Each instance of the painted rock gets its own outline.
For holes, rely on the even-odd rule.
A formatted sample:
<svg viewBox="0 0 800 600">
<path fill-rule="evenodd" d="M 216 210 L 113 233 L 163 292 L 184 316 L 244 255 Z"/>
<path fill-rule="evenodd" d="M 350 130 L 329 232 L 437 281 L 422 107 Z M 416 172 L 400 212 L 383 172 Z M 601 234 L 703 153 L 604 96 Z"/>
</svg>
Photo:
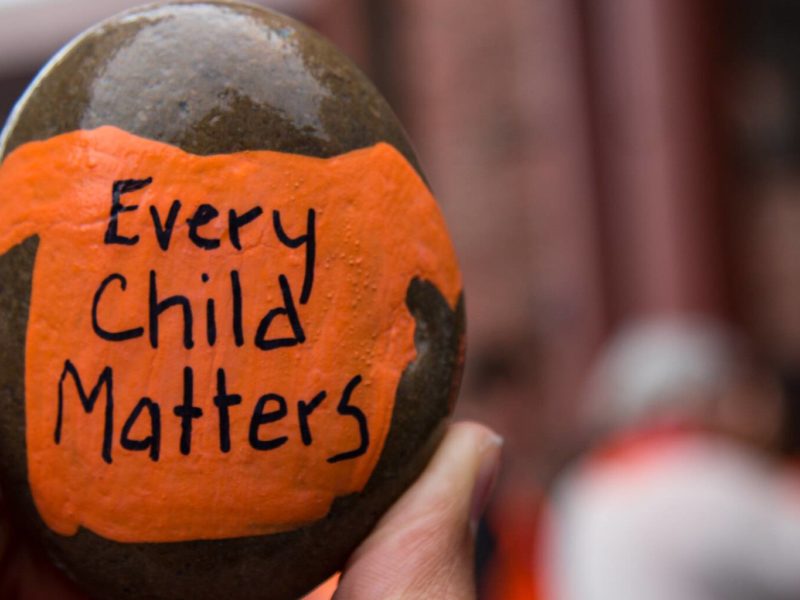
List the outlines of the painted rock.
<svg viewBox="0 0 800 600">
<path fill-rule="evenodd" d="M 85 33 L 50 62 L 17 106 L 0 140 L 0 455 L 3 492 L 58 564 L 96 598 L 295 598 L 337 571 L 385 510 L 415 478 L 433 452 L 457 392 L 463 353 L 463 314 L 460 276 L 445 226 L 399 123 L 371 84 L 329 44 L 291 19 L 251 7 L 201 2 L 143 8 L 112 19 Z"/>
</svg>

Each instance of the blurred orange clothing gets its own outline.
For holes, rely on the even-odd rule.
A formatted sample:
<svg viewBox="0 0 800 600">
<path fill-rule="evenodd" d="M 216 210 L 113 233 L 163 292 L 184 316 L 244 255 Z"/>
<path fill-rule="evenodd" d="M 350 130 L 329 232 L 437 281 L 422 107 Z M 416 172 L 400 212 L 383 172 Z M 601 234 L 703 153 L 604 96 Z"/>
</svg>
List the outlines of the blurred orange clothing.
<svg viewBox="0 0 800 600">
<path fill-rule="evenodd" d="M 541 494 L 528 492 L 507 495 L 496 499 L 490 507 L 487 517 L 489 525 L 496 542 L 496 547 L 488 565 L 484 585 L 478 597 L 482 600 L 544 600 L 538 575 L 534 566 L 538 563 L 535 555 L 537 534 L 540 523 L 541 510 L 543 499 Z"/>
</svg>

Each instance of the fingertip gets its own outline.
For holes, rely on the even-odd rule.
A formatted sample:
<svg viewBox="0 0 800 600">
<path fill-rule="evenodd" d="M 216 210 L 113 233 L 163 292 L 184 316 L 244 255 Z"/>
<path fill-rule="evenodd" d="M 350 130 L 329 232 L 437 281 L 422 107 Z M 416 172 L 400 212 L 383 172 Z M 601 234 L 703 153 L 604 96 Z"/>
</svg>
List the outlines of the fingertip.
<svg viewBox="0 0 800 600">
<path fill-rule="evenodd" d="M 462 421 L 451 424 L 443 441 L 443 445 L 450 441 L 457 444 L 462 447 L 469 446 L 481 456 L 487 452 L 496 453 L 501 449 L 504 443 L 504 439 L 497 433 L 486 425 L 473 421 Z"/>
<path fill-rule="evenodd" d="M 495 476 L 499 468 L 504 440 L 501 436 L 488 427 L 477 422 L 466 421 L 454 423 L 450 426 L 440 446 L 422 477 L 434 477 L 438 479 L 443 473 L 437 474 L 438 471 L 459 475 L 463 482 L 471 482 L 473 486 L 491 479 Z"/>
<path fill-rule="evenodd" d="M 485 425 L 475 421 L 458 421 L 450 424 L 446 437 L 459 436 L 464 436 L 482 445 L 499 447 L 503 445 L 503 438 L 492 429 Z"/>
</svg>

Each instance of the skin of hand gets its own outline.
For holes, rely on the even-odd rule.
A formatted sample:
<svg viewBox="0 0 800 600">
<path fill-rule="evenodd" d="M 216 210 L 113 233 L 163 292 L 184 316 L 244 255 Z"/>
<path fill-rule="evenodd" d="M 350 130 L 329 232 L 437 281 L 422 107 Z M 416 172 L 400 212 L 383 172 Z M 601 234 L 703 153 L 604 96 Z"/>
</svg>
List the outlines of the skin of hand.
<svg viewBox="0 0 800 600">
<path fill-rule="evenodd" d="M 397 600 L 427 598 L 442 600 L 469 600 L 475 598 L 474 557 L 474 541 L 477 524 L 489 498 L 500 463 L 502 439 L 489 429 L 479 424 L 466 422 L 451 425 L 435 455 L 418 479 L 381 519 L 371 534 L 351 556 L 340 578 L 333 600 Z M 5 504 L 0 499 L 0 598 L 11 600 L 89 600 L 84 594 L 51 564 L 37 545 L 12 526 Z"/>
</svg>

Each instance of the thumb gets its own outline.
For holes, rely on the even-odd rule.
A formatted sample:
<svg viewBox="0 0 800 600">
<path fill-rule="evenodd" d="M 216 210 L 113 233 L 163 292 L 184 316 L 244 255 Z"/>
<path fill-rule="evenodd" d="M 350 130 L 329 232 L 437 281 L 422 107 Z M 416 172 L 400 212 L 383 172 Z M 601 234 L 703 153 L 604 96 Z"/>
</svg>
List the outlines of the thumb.
<svg viewBox="0 0 800 600">
<path fill-rule="evenodd" d="M 468 600 L 475 597 L 474 556 L 474 534 L 479 516 L 485 506 L 498 469 L 502 439 L 486 427 L 473 423 L 459 423 L 451 426 L 431 462 L 416 482 L 382 518 L 373 532 L 352 555 L 346 567 L 335 596 L 335 600 L 373 600 L 377 598 L 391 600 L 427 598 Z"/>
</svg>

